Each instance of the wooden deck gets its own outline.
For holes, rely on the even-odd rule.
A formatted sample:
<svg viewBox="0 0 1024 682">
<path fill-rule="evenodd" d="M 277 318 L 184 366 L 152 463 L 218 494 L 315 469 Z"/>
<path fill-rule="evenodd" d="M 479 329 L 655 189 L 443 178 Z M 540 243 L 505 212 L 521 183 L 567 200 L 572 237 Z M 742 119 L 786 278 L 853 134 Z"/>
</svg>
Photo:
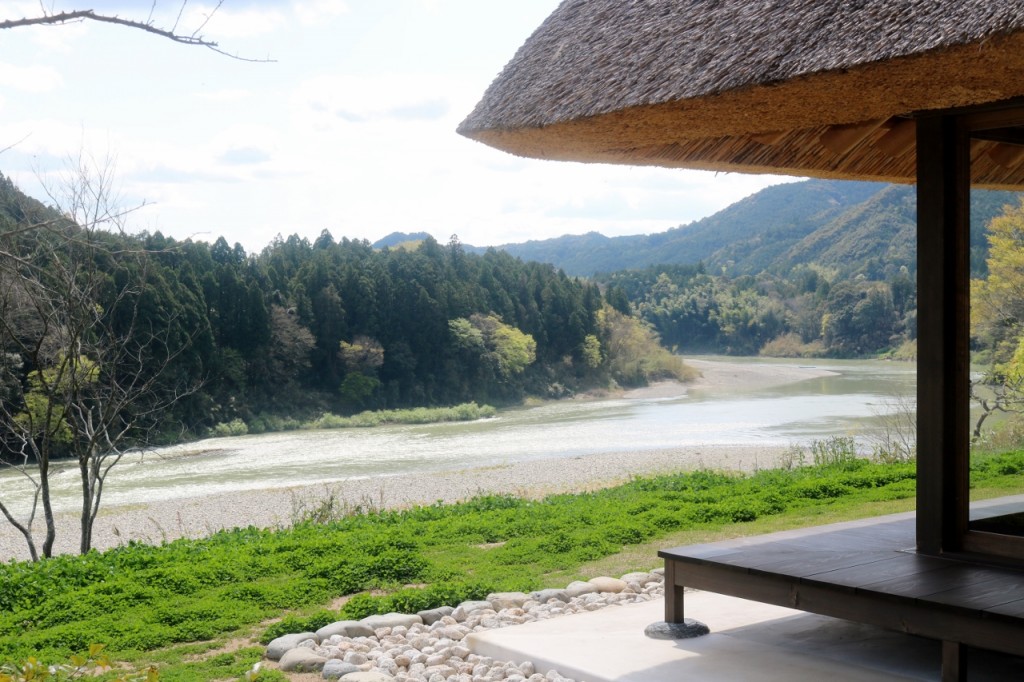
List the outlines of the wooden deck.
<svg viewBox="0 0 1024 682">
<path fill-rule="evenodd" d="M 659 551 L 666 564 L 666 622 L 682 622 L 684 614 L 684 586 L 855 621 L 943 641 L 943 680 L 966 679 L 965 646 L 990 649 L 1024 657 L 1024 570 L 919 555 L 915 549 L 915 515 L 911 513 Z M 1021 498 L 1008 498 L 972 509 L 972 518 L 992 517 L 1021 511 Z"/>
</svg>

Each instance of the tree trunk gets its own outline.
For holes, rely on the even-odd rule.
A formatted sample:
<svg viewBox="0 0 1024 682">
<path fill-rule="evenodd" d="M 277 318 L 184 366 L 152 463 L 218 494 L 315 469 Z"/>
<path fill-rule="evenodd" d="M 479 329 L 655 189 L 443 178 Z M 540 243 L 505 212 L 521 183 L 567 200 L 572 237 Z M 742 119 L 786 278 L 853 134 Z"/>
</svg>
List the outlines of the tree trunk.
<svg viewBox="0 0 1024 682">
<path fill-rule="evenodd" d="M 41 455 L 41 460 L 39 465 L 40 477 L 40 487 L 46 530 L 45 538 L 41 549 L 42 556 L 48 558 L 52 556 L 56 533 L 54 514 L 52 508 L 48 474 L 49 464 L 48 455 Z"/>
<path fill-rule="evenodd" d="M 80 554 L 86 554 L 91 547 L 93 496 L 94 492 L 91 480 L 90 462 L 89 458 L 79 458 L 80 475 L 82 483 L 82 506 L 80 518 Z"/>
</svg>

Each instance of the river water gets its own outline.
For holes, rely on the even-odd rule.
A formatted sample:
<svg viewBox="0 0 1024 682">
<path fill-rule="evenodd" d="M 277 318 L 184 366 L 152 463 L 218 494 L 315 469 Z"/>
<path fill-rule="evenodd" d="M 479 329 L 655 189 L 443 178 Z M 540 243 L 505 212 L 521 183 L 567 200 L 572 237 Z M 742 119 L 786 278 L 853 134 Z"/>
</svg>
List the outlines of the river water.
<svg viewBox="0 0 1024 682">
<path fill-rule="evenodd" d="M 650 391 L 627 397 L 562 401 L 500 411 L 497 417 L 472 423 L 386 426 L 366 429 L 307 431 L 211 439 L 142 454 L 129 453 L 109 476 L 104 496 L 105 504 L 130 504 L 238 491 L 314 484 L 365 477 L 470 468 L 605 452 L 628 452 L 640 457 L 644 451 L 703 445 L 789 446 L 835 435 L 851 435 L 865 440 L 883 415 L 896 409 L 895 397 L 915 395 L 915 364 L 871 361 L 802 361 L 720 358 L 733 367 L 751 372 L 788 372 L 789 383 L 737 380 L 681 391 Z M 71 510 L 78 504 L 77 471 L 68 468 L 52 478 L 56 508 Z M 0 473 L 0 498 L 19 509 L 29 503 L 28 490 L 11 471 Z"/>
</svg>

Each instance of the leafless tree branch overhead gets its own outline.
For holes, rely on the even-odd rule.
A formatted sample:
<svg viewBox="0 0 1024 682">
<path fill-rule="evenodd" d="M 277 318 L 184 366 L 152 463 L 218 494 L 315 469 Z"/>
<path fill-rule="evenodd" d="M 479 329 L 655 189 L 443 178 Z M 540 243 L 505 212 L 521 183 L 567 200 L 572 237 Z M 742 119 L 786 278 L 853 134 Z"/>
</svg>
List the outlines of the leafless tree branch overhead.
<svg viewBox="0 0 1024 682">
<path fill-rule="evenodd" d="M 8 19 L 0 20 L 0 30 L 41 25 L 57 25 L 87 21 L 92 21 L 122 26 L 139 30 L 159 36 L 181 44 L 204 47 L 218 53 L 240 61 L 255 62 L 270 62 L 275 61 L 270 59 L 257 59 L 244 57 L 228 52 L 221 48 L 217 42 L 209 40 L 199 33 L 209 20 L 209 15 L 197 30 L 189 34 L 177 32 L 176 28 L 166 29 L 156 26 L 152 19 L 152 15 L 145 21 L 129 19 L 113 15 L 104 14 L 89 10 L 75 10 L 52 13 L 45 12 L 37 16 L 24 17 L 20 19 Z M 219 8 L 222 3 L 218 3 L 214 11 Z"/>
</svg>

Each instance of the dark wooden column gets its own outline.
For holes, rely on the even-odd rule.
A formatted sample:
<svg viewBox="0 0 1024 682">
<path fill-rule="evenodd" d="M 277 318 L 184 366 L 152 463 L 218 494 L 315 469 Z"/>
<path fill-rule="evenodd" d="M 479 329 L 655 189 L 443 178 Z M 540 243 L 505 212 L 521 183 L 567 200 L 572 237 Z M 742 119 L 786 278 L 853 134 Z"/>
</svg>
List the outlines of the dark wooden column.
<svg viewBox="0 0 1024 682">
<path fill-rule="evenodd" d="M 969 148 L 966 135 L 960 130 L 955 115 L 937 114 L 917 118 L 918 304 L 917 437 L 917 550 L 933 554 L 958 550 L 967 527 L 969 395 Z"/>
</svg>

